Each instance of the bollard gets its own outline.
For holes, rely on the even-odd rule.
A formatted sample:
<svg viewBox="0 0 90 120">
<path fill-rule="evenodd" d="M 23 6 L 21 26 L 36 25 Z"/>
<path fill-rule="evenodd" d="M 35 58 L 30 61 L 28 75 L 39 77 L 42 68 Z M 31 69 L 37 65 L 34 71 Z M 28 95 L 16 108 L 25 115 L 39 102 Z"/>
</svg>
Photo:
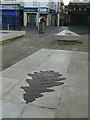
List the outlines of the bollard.
<svg viewBox="0 0 90 120">
<path fill-rule="evenodd" d="M 44 22 L 40 22 L 42 23 L 39 23 L 39 34 L 44 34 Z"/>
<path fill-rule="evenodd" d="M 8 23 L 8 29 L 9 31 L 9 27 L 10 27 Z"/>
</svg>

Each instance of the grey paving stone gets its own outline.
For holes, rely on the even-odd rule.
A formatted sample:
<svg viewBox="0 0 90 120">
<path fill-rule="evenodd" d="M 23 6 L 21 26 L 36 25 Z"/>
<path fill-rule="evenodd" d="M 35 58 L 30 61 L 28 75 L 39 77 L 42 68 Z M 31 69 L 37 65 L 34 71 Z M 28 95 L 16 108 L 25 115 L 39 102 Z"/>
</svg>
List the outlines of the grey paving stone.
<svg viewBox="0 0 90 120">
<path fill-rule="evenodd" d="M 71 118 L 78 118 L 76 119 L 81 118 L 88 118 L 88 113 L 87 112 L 77 111 L 73 110 L 73 108 L 71 109 L 67 108 L 62 105 L 60 106 L 60 110 L 57 111 L 55 115 L 55 118 L 67 118 L 65 119 L 69 118 L 73 119 Z"/>
<path fill-rule="evenodd" d="M 31 69 L 32 71 L 36 68 L 41 64 L 43 64 L 41 63 L 45 61 L 49 58 L 48 57 L 52 55 L 52 51 L 50 50 L 46 50 L 46 53 L 45 50 L 46 49 L 42 49 L 40 50 L 37 52 L 36 52 L 30 56 L 29 56 L 17 63 L 11 66 L 14 68 L 22 69 L 26 70 Z"/>
<path fill-rule="evenodd" d="M 59 105 L 59 110 L 61 111 L 60 114 L 61 116 L 70 118 L 75 117 L 76 114 L 76 117 L 80 117 L 80 118 L 84 117 L 88 117 L 88 88 L 84 87 L 86 88 L 82 88 L 72 87 L 64 86 L 63 93 L 62 91 L 62 95 Z M 56 117 L 59 116 L 59 113 L 57 113 Z"/>
<path fill-rule="evenodd" d="M 5 78 L 3 76 L 2 81 L 2 96 L 3 96 L 9 92 L 12 90 L 10 89 L 12 89 L 18 84 L 20 80 L 17 79 Z"/>
<path fill-rule="evenodd" d="M 82 75 L 88 76 L 88 54 L 86 53 L 87 54 L 83 53 L 79 54 L 81 53 L 77 54 L 74 54 L 71 61 L 70 62 L 70 68 L 68 72 L 72 74 L 77 74 L 75 75 L 84 76 Z"/>
<path fill-rule="evenodd" d="M 24 91 L 19 87 L 24 86 L 28 86 L 27 82 L 23 80 L 24 81 L 22 81 L 18 84 L 16 85 L 18 86 L 16 86 L 12 89 L 11 90 L 9 93 L 4 96 L 3 95 L 3 100 L 10 100 L 18 102 L 24 102 L 25 104 L 25 100 L 23 98 Z"/>
<path fill-rule="evenodd" d="M 73 74 L 69 73 L 67 76 L 67 80 L 65 81 L 64 85 L 66 85 L 74 87 L 77 87 L 84 88 L 82 87 L 86 88 L 84 87 L 88 88 L 88 76 L 84 74 L 85 75 Z"/>
<path fill-rule="evenodd" d="M 47 61 L 46 61 L 44 63 L 39 66 L 43 68 L 47 68 L 48 69 L 49 68 L 49 69 L 62 69 L 65 68 L 65 71 L 68 67 L 69 64 L 70 64 L 70 61 L 72 57 L 71 51 L 70 54 L 68 53 L 65 54 L 65 51 L 64 52 L 58 51 L 57 53 L 55 52 L 55 53 L 53 52 L 53 55 L 50 56 L 50 57 L 47 59 Z M 59 52 L 60 52 L 60 53 Z M 61 53 L 61 54 L 60 54 Z"/>
<path fill-rule="evenodd" d="M 25 79 L 26 75 L 27 77 L 27 72 L 23 69 L 25 68 L 21 69 L 11 67 L 7 68 L 6 70 L 2 71 L 2 77 L 7 78 L 18 79 L 19 81 Z"/>
<path fill-rule="evenodd" d="M 3 99 L 2 106 L 2 117 L 5 118 L 19 118 L 20 115 L 25 106 L 24 104 L 12 102 L 13 101 L 4 101 Z"/>
<path fill-rule="evenodd" d="M 35 106 L 31 105 L 27 105 L 27 108 L 26 106 L 23 112 L 20 117 L 21 118 L 54 118 L 56 110 L 54 110 L 46 108 Z"/>
</svg>

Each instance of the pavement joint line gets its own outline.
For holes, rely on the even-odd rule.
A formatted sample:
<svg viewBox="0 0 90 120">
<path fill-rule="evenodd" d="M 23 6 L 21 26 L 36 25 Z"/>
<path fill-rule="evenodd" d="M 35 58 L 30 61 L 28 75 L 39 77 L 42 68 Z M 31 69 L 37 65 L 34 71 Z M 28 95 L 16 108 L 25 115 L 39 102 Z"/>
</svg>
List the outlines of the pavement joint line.
<svg viewBox="0 0 90 120">
<path fill-rule="evenodd" d="M 19 117 L 20 119 L 20 116 L 24 113 L 25 109 L 27 106 L 25 106 L 20 113 Z"/>
<path fill-rule="evenodd" d="M 19 84 L 24 80 L 19 81 L 16 85 L 12 86 L 14 87 L 10 89 L 7 93 L 2 96 L 3 97 L 4 97 L 8 94 Z"/>
<path fill-rule="evenodd" d="M 13 100 L 5 98 L 2 98 L 2 102 L 3 101 L 9 102 L 10 100 L 10 102 L 18 104 L 18 103 L 21 104 L 26 105 L 25 102 L 23 102 L 19 101 L 21 102 Z"/>
<path fill-rule="evenodd" d="M 31 105 L 39 108 L 47 109 L 50 110 L 48 109 L 58 111 L 58 109 L 45 107 L 43 106 L 32 105 L 34 104 Z M 19 116 L 19 117 L 23 114 L 25 109 L 26 109 L 27 105 L 22 109 L 22 110 Z"/>
<path fill-rule="evenodd" d="M 45 110 L 45 108 L 51 110 L 58 110 L 58 108 L 52 108 L 44 106 L 40 106 L 36 105 L 38 107 L 44 108 Z"/>
<path fill-rule="evenodd" d="M 52 108 L 44 106 L 41 106 L 33 104 L 26 104 L 25 102 L 21 102 L 12 100 L 6 99 L 2 99 L 2 103 L 3 101 L 10 102 L 18 104 L 22 104 L 26 106 L 24 108 L 28 106 L 32 106 L 42 108 L 46 109 L 55 110 L 56 110 L 57 112 L 58 108 Z"/>
<path fill-rule="evenodd" d="M 70 64 L 69 64 L 67 69 L 67 73 L 69 73 L 70 69 Z"/>
<path fill-rule="evenodd" d="M 65 86 L 63 85 L 62 89 L 59 100 L 58 105 L 58 107 L 59 107 L 62 96 L 63 92 L 63 90 Z M 58 108 L 58 109 L 59 109 L 60 108 Z"/>
</svg>

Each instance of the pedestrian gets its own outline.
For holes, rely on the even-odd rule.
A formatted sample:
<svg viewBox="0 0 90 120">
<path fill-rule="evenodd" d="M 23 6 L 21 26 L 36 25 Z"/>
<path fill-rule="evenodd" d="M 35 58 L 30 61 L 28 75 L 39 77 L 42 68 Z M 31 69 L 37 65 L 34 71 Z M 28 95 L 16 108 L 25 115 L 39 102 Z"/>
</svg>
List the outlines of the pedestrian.
<svg viewBox="0 0 90 120">
<path fill-rule="evenodd" d="M 45 21 L 43 17 L 40 19 L 40 23 L 46 22 Z"/>
</svg>

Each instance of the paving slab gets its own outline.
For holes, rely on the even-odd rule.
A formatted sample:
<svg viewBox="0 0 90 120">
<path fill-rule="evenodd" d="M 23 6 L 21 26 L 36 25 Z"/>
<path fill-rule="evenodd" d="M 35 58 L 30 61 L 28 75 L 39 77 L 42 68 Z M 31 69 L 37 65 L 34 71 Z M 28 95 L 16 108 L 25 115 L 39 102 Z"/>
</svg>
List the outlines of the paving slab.
<svg viewBox="0 0 90 120">
<path fill-rule="evenodd" d="M 63 119 L 61 118 L 67 118 L 65 119 L 69 118 L 73 119 L 71 118 L 75 118 L 80 119 L 78 118 L 82 119 L 80 118 L 86 118 L 84 119 L 88 118 L 88 112 L 76 111 L 70 108 L 70 109 L 65 107 L 61 105 L 60 109 L 61 107 L 61 109 L 56 112 L 55 117 L 56 118 L 61 119 L 59 118 Z"/>
<path fill-rule="evenodd" d="M 12 100 L 13 101 L 26 103 L 26 102 L 23 97 L 24 92 L 21 88 L 21 86 L 28 86 L 27 81 L 26 83 L 26 79 L 22 81 L 16 86 L 12 89 L 11 90 L 9 93 L 2 97 L 3 99 L 8 100 Z"/>
<path fill-rule="evenodd" d="M 36 52 L 29 56 L 25 58 L 19 62 L 15 63 L 17 64 L 12 65 L 13 68 L 18 68 L 21 69 L 19 68 L 26 70 L 30 69 L 28 70 L 32 69 L 32 71 L 35 69 L 41 64 L 45 61 L 52 55 L 54 50 L 43 49 L 39 49 L 41 50 L 38 50 L 38 52 Z M 43 53 L 43 54 L 42 55 L 42 53 Z"/>
<path fill-rule="evenodd" d="M 58 54 L 54 53 L 56 54 L 52 53 L 54 54 L 46 60 L 48 61 L 46 61 L 42 64 L 39 66 L 43 68 L 46 67 L 48 70 L 48 68 L 51 69 L 65 69 L 63 68 L 67 69 L 69 64 L 70 64 L 70 60 L 72 56 L 71 54 L 66 54 L 60 53 L 62 54 Z"/>
<path fill-rule="evenodd" d="M 22 70 L 21 68 L 19 69 L 11 67 L 12 68 L 7 68 L 6 70 L 2 71 L 2 77 L 7 78 L 18 79 L 19 81 L 25 79 L 25 78 L 27 75 L 27 71 L 24 70 L 24 67 Z M 22 76 L 22 74 L 23 74 L 23 75 Z"/>
<path fill-rule="evenodd" d="M 19 118 L 20 115 L 25 106 L 24 104 L 18 103 L 17 103 L 10 101 L 3 100 L 2 105 L 2 117 L 5 118 Z"/>
<path fill-rule="evenodd" d="M 59 104 L 59 110 L 56 114 L 56 117 L 71 118 L 88 118 L 88 88 L 84 87 L 86 88 L 81 88 L 71 87 L 65 86 L 63 90 L 63 91 L 60 103 Z"/>
<path fill-rule="evenodd" d="M 8 82 L 5 83 L 3 82 L 5 85 L 10 82 L 11 86 L 15 85 L 14 88 L 11 88 L 6 89 L 7 92 L 9 90 L 9 92 L 3 96 L 3 101 L 7 100 L 8 102 L 12 101 L 16 103 L 20 103 L 25 105 L 25 107 L 23 111 L 21 112 L 20 116 L 21 118 L 25 118 L 27 115 L 27 118 L 32 117 L 33 119 L 34 115 L 35 115 L 36 119 L 37 117 L 42 118 L 46 116 L 47 118 L 47 116 L 51 118 L 55 117 L 56 118 L 60 117 L 61 118 L 71 118 L 76 116 L 77 118 L 80 117 L 82 118 L 87 117 L 88 111 L 88 66 L 87 55 L 89 55 L 85 52 L 68 51 L 62 50 L 56 50 L 42 49 L 33 54 L 34 55 L 29 56 L 21 61 L 10 67 L 9 70 L 7 69 L 3 71 L 2 70 L 3 75 Z M 48 70 L 53 70 L 53 71 L 63 75 L 63 77 L 66 77 L 66 80 L 65 80 L 63 85 L 57 86 L 56 86 L 49 88 L 55 90 L 52 92 L 48 92 L 42 93 L 43 95 L 42 97 L 36 98 L 36 100 L 27 104 L 23 97 L 24 92 L 25 93 L 23 89 L 20 88 L 23 86 L 28 86 L 28 84 L 26 81 L 27 77 L 29 79 L 32 77 L 27 76 L 29 72 L 30 73 L 31 73 L 43 71 L 50 71 Z M 41 109 L 43 112 L 43 115 L 41 115 L 41 114 Z M 24 65 L 27 66 L 24 70 Z M 15 82 L 11 81 L 13 80 L 17 80 Z M 28 64 L 30 65 L 29 68 L 27 64 Z M 30 110 L 32 112 L 29 114 Z M 48 112 L 50 109 L 50 113 Z M 12 73 L 12 75 L 9 74 Z M 32 109 L 32 110 L 30 109 L 31 107 Z M 30 63 L 31 60 L 31 64 Z M 36 62 L 37 60 L 37 64 Z M 19 80 L 19 84 L 18 82 Z M 37 105 L 37 109 L 36 107 Z M 35 110 L 35 114 L 34 113 Z"/>
<path fill-rule="evenodd" d="M 2 96 L 4 96 L 6 94 L 17 85 L 20 81 L 21 80 L 16 79 L 6 78 L 2 77 L 2 82 L 3 80 L 2 85 Z"/>
<path fill-rule="evenodd" d="M 79 52 L 78 54 L 74 52 L 74 54 L 70 63 L 70 66 L 68 71 L 67 80 L 65 83 L 65 85 L 74 86 L 83 88 L 84 86 L 84 88 L 88 86 L 88 66 L 87 68 L 88 64 L 88 54 L 87 53 Z"/>
<path fill-rule="evenodd" d="M 66 80 L 64 85 L 66 85 L 70 86 L 83 88 L 84 86 L 84 88 L 88 86 L 88 80 L 87 75 L 81 75 L 77 74 L 77 75 L 69 73 L 67 76 L 67 80 Z"/>
<path fill-rule="evenodd" d="M 20 37 L 26 35 L 26 32 L 24 31 L 13 31 L 7 30 L 9 31 L 3 30 L 1 31 L 0 32 L 0 44 L 7 42 L 8 40 L 12 40 Z"/>
<path fill-rule="evenodd" d="M 70 73 L 82 76 L 84 75 L 88 76 L 88 66 L 87 68 L 88 64 L 88 56 L 87 52 L 86 55 L 83 51 L 82 53 L 76 54 L 74 54 L 70 63 L 71 69 L 70 67 L 69 73 Z"/>
<path fill-rule="evenodd" d="M 24 108 L 26 109 L 24 109 L 22 114 L 21 114 L 20 118 L 54 118 L 55 116 L 55 114 L 56 110 L 45 108 L 32 105 L 26 105 L 28 106 Z"/>
<path fill-rule="evenodd" d="M 81 35 L 78 34 L 69 30 L 64 30 L 59 33 L 55 34 L 55 40 L 59 40 L 61 42 L 78 42 L 80 40 L 81 36 Z"/>
</svg>

